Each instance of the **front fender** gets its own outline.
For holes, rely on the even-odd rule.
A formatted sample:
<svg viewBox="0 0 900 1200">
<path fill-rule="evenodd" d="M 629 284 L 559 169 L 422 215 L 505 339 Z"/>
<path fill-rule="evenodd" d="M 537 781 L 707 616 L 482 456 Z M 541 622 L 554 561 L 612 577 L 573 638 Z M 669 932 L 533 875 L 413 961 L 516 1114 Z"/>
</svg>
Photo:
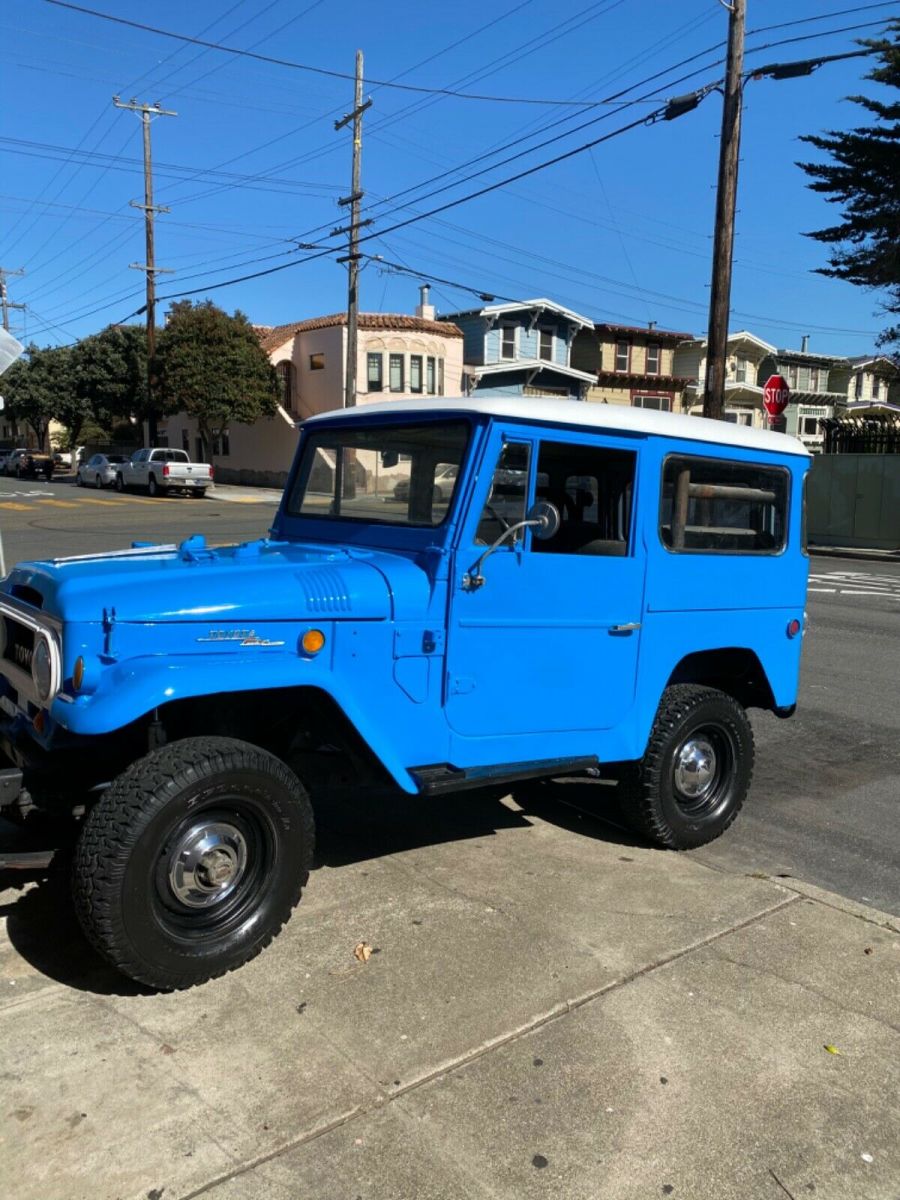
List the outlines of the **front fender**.
<svg viewBox="0 0 900 1200">
<path fill-rule="evenodd" d="M 72 735 L 88 737 L 112 733 L 172 702 L 234 690 L 249 692 L 281 688 L 316 687 L 331 696 L 399 787 L 410 794 L 418 791 L 416 784 L 390 746 L 373 744 L 363 733 L 370 726 L 353 695 L 338 687 L 328 658 L 316 659 L 270 654 L 210 654 L 140 657 L 111 665 L 103 673 L 100 685 L 94 693 L 75 697 L 58 696 L 50 710 L 51 720 Z"/>
</svg>

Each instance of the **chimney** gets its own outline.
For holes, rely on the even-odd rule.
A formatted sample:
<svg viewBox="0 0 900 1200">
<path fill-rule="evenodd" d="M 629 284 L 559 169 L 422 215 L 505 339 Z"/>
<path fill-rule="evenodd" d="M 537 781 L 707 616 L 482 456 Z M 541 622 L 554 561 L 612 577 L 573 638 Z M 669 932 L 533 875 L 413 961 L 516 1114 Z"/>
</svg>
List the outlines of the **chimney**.
<svg viewBox="0 0 900 1200">
<path fill-rule="evenodd" d="M 429 303 L 430 287 L 426 284 L 422 284 L 419 289 L 420 295 L 419 305 L 417 305 L 415 315 L 426 320 L 435 320 L 435 307 Z"/>
<path fill-rule="evenodd" d="M 809 335 L 803 335 L 801 339 L 801 353 L 808 353 L 809 339 Z"/>
</svg>

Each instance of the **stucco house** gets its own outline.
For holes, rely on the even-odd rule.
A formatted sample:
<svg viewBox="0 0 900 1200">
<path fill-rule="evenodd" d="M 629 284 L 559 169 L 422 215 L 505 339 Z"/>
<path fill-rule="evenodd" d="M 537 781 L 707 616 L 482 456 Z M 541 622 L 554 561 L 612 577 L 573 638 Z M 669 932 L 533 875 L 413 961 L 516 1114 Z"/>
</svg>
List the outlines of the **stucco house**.
<svg viewBox="0 0 900 1200">
<path fill-rule="evenodd" d="M 520 396 L 558 396 L 582 401 L 595 378 L 590 372 L 578 369 L 571 363 L 572 346 L 578 331 L 593 327 L 590 319 L 545 298 L 520 302 L 492 303 L 480 308 L 442 314 L 440 320 L 453 322 L 464 334 L 464 393 L 469 395 Z"/>
<path fill-rule="evenodd" d="M 186 448 L 194 458 L 212 462 L 218 482 L 284 486 L 298 442 L 298 423 L 310 415 L 344 407 L 347 338 L 346 313 L 337 313 L 273 327 L 257 326 L 258 335 L 278 374 L 281 394 L 277 414 L 248 425 L 233 424 L 211 447 L 202 444 L 195 422 L 182 413 L 161 420 L 158 433 L 170 446 Z M 358 323 L 356 403 L 462 393 L 463 387 L 463 333 L 453 324 L 435 319 L 433 307 L 428 304 L 428 289 L 424 287 L 415 314 L 360 313 Z"/>
<path fill-rule="evenodd" d="M 572 352 L 572 366 L 593 374 L 594 380 L 585 397 L 589 401 L 647 408 L 659 411 L 680 412 L 685 388 L 694 381 L 675 372 L 675 349 L 680 343 L 692 340 L 692 334 L 655 328 L 655 324 L 641 327 L 599 322 L 588 328 L 579 330 L 574 340 Z"/>
</svg>

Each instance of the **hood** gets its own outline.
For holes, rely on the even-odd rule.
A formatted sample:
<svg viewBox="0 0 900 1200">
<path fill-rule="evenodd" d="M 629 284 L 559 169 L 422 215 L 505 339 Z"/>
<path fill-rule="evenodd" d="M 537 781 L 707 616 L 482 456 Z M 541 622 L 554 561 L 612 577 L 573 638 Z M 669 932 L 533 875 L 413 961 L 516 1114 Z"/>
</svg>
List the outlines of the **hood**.
<svg viewBox="0 0 900 1200">
<path fill-rule="evenodd" d="M 263 540 L 224 548 L 208 549 L 202 538 L 192 538 L 178 547 L 139 547 L 135 550 L 19 564 L 3 584 L 3 590 L 37 605 L 40 596 L 42 610 L 67 622 L 97 622 L 114 609 L 116 621 L 140 623 L 177 622 L 236 622 L 273 620 L 384 619 L 392 617 L 396 575 L 412 576 L 400 590 L 407 596 L 427 595 L 426 573 L 399 555 L 388 553 Z"/>
</svg>

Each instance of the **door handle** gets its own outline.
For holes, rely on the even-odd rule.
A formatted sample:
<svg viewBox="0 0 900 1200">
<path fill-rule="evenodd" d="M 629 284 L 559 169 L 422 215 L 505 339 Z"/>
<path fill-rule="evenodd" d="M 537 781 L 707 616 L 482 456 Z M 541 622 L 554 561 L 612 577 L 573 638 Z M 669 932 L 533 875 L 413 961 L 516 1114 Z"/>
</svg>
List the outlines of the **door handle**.
<svg viewBox="0 0 900 1200">
<path fill-rule="evenodd" d="M 612 625 L 609 631 L 611 633 L 617 633 L 632 632 L 641 628 L 641 622 L 631 622 Z"/>
</svg>

